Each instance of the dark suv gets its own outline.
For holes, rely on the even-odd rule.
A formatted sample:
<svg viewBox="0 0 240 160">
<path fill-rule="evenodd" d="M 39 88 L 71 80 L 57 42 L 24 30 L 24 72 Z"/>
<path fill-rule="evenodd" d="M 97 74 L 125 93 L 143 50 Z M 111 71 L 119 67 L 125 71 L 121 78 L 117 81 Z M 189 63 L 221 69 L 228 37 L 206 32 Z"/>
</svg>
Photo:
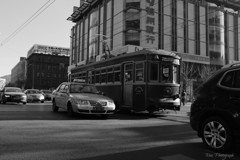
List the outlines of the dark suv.
<svg viewBox="0 0 240 160">
<path fill-rule="evenodd" d="M 213 150 L 217 152 L 225 152 L 231 150 L 237 140 L 240 140 L 240 63 L 236 63 L 218 70 L 212 77 L 205 82 L 196 90 L 195 95 L 195 99 L 191 106 L 190 123 L 192 128 L 198 132 L 198 136 L 201 137 L 204 143 Z"/>
</svg>

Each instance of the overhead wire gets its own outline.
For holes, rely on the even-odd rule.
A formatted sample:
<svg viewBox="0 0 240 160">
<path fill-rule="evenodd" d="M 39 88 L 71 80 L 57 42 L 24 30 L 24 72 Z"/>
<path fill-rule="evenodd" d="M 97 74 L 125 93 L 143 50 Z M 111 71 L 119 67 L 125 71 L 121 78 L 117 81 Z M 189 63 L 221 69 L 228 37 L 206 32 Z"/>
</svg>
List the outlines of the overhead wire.
<svg viewBox="0 0 240 160">
<path fill-rule="evenodd" d="M 31 16 L 21 25 L 14 31 L 5 39 L 0 43 L 0 47 L 7 43 L 8 42 L 12 39 L 21 31 L 26 27 L 41 14 L 55 2 L 57 0 L 54 0 L 50 3 L 51 0 L 49 0 L 41 6 L 35 13 Z"/>
</svg>

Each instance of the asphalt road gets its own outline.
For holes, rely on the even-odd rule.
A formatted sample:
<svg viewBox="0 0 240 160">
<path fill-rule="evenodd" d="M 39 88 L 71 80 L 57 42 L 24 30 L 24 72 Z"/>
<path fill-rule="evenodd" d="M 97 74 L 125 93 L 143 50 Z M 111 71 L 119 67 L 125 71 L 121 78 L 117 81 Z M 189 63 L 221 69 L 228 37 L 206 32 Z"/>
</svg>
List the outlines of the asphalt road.
<svg viewBox="0 0 240 160">
<path fill-rule="evenodd" d="M 212 152 L 205 147 L 195 133 L 190 127 L 188 117 L 182 116 L 166 115 L 168 114 L 160 115 L 136 114 L 128 114 L 118 113 L 109 117 L 107 120 L 103 120 L 96 116 L 80 115 L 72 117 L 68 117 L 65 111 L 61 111 L 58 113 L 51 112 L 51 103 L 47 102 L 43 104 L 39 103 L 34 103 L 25 105 L 19 104 L 14 104 L 0 105 L 0 160 L 91 160 L 180 160 L 213 160 L 218 159 L 222 160 L 227 159 L 240 159 L 239 153 L 237 151 L 227 154 L 220 154 Z"/>
</svg>

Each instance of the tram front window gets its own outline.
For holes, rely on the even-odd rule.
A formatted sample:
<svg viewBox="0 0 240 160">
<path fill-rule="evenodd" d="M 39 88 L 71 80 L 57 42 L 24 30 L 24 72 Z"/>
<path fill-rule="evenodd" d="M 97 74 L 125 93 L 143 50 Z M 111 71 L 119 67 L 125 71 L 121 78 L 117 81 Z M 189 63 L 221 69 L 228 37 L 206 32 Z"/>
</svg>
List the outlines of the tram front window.
<svg viewBox="0 0 240 160">
<path fill-rule="evenodd" d="M 170 75 L 171 68 L 171 64 L 163 64 L 162 67 L 162 80 L 161 81 L 166 83 L 170 82 L 169 83 L 173 82 L 171 80 L 171 73 Z"/>
<path fill-rule="evenodd" d="M 179 66 L 175 65 L 173 67 L 173 82 L 174 84 L 178 84 L 180 83 L 179 79 L 180 81 L 179 77 L 179 73 L 180 71 Z"/>
</svg>

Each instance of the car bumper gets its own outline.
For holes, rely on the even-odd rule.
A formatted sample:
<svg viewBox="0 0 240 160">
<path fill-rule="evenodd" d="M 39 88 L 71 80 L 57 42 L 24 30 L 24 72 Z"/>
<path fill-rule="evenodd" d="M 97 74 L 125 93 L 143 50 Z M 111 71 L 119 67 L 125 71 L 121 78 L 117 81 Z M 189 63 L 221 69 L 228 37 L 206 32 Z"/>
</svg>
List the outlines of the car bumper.
<svg viewBox="0 0 240 160">
<path fill-rule="evenodd" d="M 28 99 L 28 101 L 33 102 L 37 102 L 44 101 L 44 99 L 36 98 L 32 98 Z"/>
<path fill-rule="evenodd" d="M 6 103 L 7 102 L 19 102 L 26 103 L 26 98 L 22 97 L 9 97 L 4 99 Z"/>
<path fill-rule="evenodd" d="M 111 107 L 101 106 L 96 107 L 90 106 L 92 107 L 77 107 L 77 112 L 83 114 L 113 114 L 115 110 L 115 107 Z"/>
<path fill-rule="evenodd" d="M 114 114 L 114 110 L 90 110 L 78 109 L 77 112 L 83 114 Z"/>
</svg>

